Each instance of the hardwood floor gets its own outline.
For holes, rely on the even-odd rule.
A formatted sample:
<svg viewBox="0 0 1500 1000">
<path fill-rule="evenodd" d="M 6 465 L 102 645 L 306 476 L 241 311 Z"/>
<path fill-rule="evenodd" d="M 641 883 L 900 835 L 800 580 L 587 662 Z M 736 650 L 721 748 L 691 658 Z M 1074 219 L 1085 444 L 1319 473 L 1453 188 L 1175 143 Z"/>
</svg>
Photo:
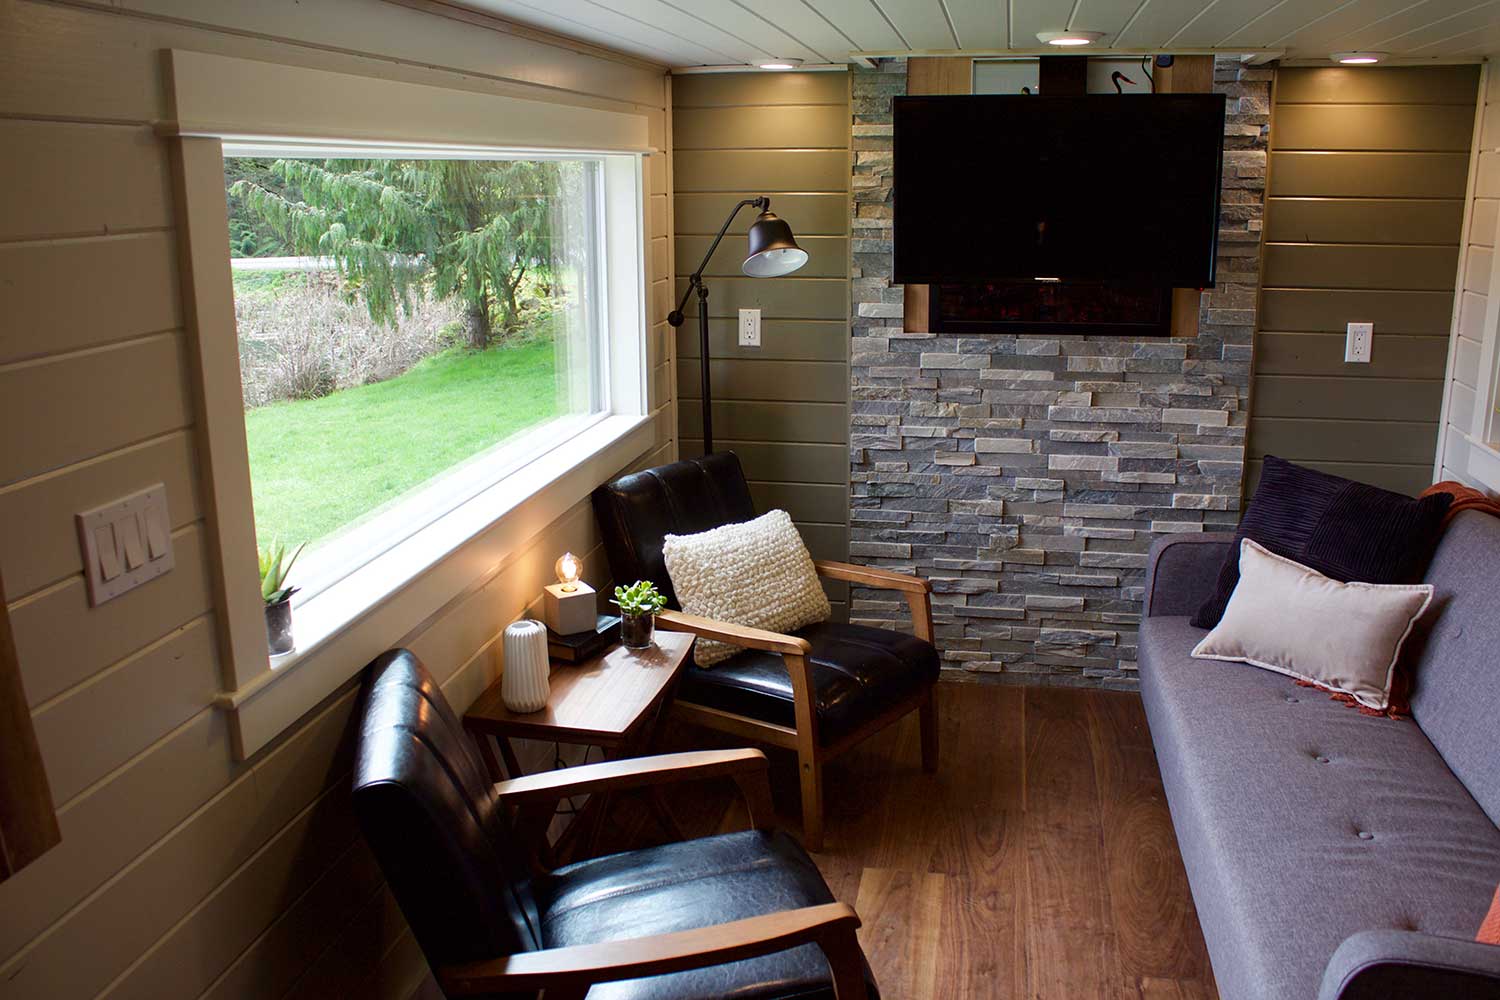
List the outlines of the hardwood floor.
<svg viewBox="0 0 1500 1000">
<path fill-rule="evenodd" d="M 939 689 L 942 728 L 941 767 L 935 776 L 921 772 L 918 724 L 913 715 L 828 765 L 826 779 L 827 842 L 816 858 L 836 897 L 854 904 L 864 923 L 860 936 L 883 994 L 889 1000 L 1092 1000 L 1216 1000 L 1216 991 L 1175 840 L 1140 699 L 1129 693 L 944 683 Z M 743 827 L 743 814 L 729 786 L 680 787 L 668 800 L 675 817 L 690 836 Z M 605 847 L 617 849 L 661 839 L 648 810 L 623 802 L 609 822 Z M 795 760 L 772 750 L 772 777 L 778 810 L 794 829 L 798 802 Z M 723 735 L 669 723 L 661 750 L 733 744 Z"/>
</svg>

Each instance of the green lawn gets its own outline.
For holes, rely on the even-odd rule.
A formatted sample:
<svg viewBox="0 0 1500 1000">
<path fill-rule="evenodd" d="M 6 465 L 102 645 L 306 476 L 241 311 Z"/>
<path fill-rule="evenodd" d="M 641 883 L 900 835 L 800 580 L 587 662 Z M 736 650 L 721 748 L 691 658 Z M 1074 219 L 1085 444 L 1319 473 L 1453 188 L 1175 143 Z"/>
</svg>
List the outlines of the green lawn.
<svg viewBox="0 0 1500 1000">
<path fill-rule="evenodd" d="M 318 399 L 281 402 L 247 411 L 246 421 L 258 539 L 262 545 L 277 539 L 290 545 L 317 540 L 519 430 L 554 416 L 558 407 L 553 342 L 550 338 L 515 346 L 494 347 L 480 353 L 457 347 L 426 359 L 401 376 L 379 383 L 346 389 Z"/>
</svg>

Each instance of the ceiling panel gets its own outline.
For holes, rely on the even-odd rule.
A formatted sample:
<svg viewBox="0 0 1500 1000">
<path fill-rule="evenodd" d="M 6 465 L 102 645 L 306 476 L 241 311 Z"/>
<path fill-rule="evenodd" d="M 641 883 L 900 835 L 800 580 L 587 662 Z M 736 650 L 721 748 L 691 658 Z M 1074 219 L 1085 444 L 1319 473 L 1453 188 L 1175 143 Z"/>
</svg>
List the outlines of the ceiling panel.
<svg viewBox="0 0 1500 1000">
<path fill-rule="evenodd" d="M 772 20 L 758 13 L 750 6 L 731 0 L 691 0 L 687 2 L 668 3 L 661 0 L 628 0 L 634 4 L 668 8 L 671 21 L 703 21 L 751 44 L 768 55 L 798 58 L 808 62 L 827 62 L 828 56 L 813 49 Z M 841 57 L 845 54 L 840 50 L 832 54 Z M 609 0 L 614 4 L 625 0 Z"/>
<path fill-rule="evenodd" d="M 861 53 L 1037 51 L 1037 32 L 1067 28 L 1104 32 L 1103 44 L 1090 51 L 1103 54 L 1113 47 L 1169 51 L 1212 49 L 1229 53 L 1276 49 L 1289 59 L 1324 59 L 1332 50 L 1382 48 L 1396 56 L 1427 59 L 1467 57 L 1500 51 L 1500 0 L 449 0 L 471 7 L 683 68 L 702 65 L 753 65 L 773 57 L 795 57 L 809 63 L 842 63 Z"/>
<path fill-rule="evenodd" d="M 907 48 L 920 50 L 957 48 L 940 0 L 872 0 L 905 40 Z"/>
<path fill-rule="evenodd" d="M 1248 22 L 1245 26 L 1222 39 L 1219 44 L 1258 47 L 1272 47 L 1280 45 L 1294 32 L 1310 30 L 1346 13 L 1350 7 L 1357 4 L 1360 0 L 1285 0 Z M 1395 2 L 1409 4 L 1413 0 L 1395 0 Z"/>
<path fill-rule="evenodd" d="M 1100 31 L 1105 33 L 1104 44 L 1112 44 L 1123 28 L 1144 5 L 1145 0 L 1079 0 L 1066 27 L 1070 29 Z M 1033 44 L 1034 36 L 1025 43 Z"/>
<path fill-rule="evenodd" d="M 1333 40 L 1337 49 L 1381 48 L 1386 46 L 1403 47 L 1452 36 L 1493 22 L 1500 7 L 1500 0 L 1490 0 L 1457 12 L 1449 12 L 1444 9 L 1452 6 L 1439 0 L 1430 1 L 1382 20 L 1368 27 Z"/>
<path fill-rule="evenodd" d="M 948 14 L 958 39 L 958 47 L 965 50 L 1006 48 L 1010 43 L 1009 32 L 1009 14 L 1007 5 L 990 0 L 944 0 Z"/>
<path fill-rule="evenodd" d="M 1220 0 L 1204 8 L 1201 14 L 1186 24 L 1175 36 L 1168 40 L 1169 44 L 1200 47 L 1211 47 L 1271 9 L 1283 5 L 1282 0 Z"/>
<path fill-rule="evenodd" d="M 689 65 L 701 62 L 744 61 L 746 54 L 729 47 L 717 47 L 700 44 L 654 26 L 635 21 L 585 0 L 466 0 L 463 5 L 470 8 L 672 65 Z M 680 64 L 679 59 L 691 60 Z"/>
<path fill-rule="evenodd" d="M 905 44 L 887 18 L 871 0 L 802 0 L 812 9 L 835 25 L 852 39 L 856 50 L 865 51 L 884 51 L 905 48 Z"/>
</svg>

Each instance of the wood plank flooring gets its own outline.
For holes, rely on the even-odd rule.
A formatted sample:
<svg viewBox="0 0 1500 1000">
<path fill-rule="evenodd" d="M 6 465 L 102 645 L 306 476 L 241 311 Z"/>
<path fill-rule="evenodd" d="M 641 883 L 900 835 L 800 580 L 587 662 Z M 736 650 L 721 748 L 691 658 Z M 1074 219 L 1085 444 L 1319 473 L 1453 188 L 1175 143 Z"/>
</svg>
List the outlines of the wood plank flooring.
<svg viewBox="0 0 1500 1000">
<path fill-rule="evenodd" d="M 1217 996 L 1167 809 L 1141 701 L 1132 693 L 958 684 L 940 685 L 941 766 L 936 776 L 921 773 L 917 719 L 912 715 L 826 767 L 827 849 L 815 856 L 836 897 L 854 904 L 864 923 L 860 936 L 883 994 L 892 1000 L 1093 1000 L 1216 1000 Z M 744 827 L 732 786 L 699 785 L 675 788 L 668 801 L 678 822 L 691 836 Z M 606 847 L 619 850 L 661 839 L 646 809 L 624 802 L 611 818 Z M 798 807 L 795 761 L 770 750 L 776 806 L 794 830 Z M 660 749 L 734 745 L 726 736 L 669 722 Z"/>
</svg>

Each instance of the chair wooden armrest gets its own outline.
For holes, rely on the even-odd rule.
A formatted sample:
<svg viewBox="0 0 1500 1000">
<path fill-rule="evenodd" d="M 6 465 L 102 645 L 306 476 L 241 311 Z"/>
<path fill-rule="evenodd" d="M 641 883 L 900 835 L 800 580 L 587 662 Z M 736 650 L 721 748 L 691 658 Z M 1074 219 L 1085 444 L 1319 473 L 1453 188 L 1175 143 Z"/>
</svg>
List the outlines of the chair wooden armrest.
<svg viewBox="0 0 1500 1000">
<path fill-rule="evenodd" d="M 546 771 L 496 783 L 495 790 L 502 803 L 520 808 L 545 805 L 549 819 L 552 806 L 563 797 L 601 792 L 615 792 L 679 782 L 728 777 L 736 782 L 749 810 L 752 827 L 768 827 L 773 817 L 765 754 L 758 749 L 744 748 L 686 752 L 617 760 Z"/>
<path fill-rule="evenodd" d="M 863 1000 L 867 997 L 860 949 L 854 933 L 861 923 L 850 905 L 838 902 L 792 910 L 788 910 L 691 930 L 510 955 L 503 958 L 437 969 L 438 980 L 447 995 L 527 993 L 545 989 L 548 997 L 582 998 L 594 983 L 658 975 L 732 962 L 816 942 L 829 959 L 837 1000 Z"/>
<path fill-rule="evenodd" d="M 780 653 L 784 655 L 806 655 L 812 647 L 807 640 L 762 629 L 738 625 L 676 611 L 662 611 L 655 616 L 658 627 L 668 631 L 688 632 L 697 636 L 742 647 Z"/>
<path fill-rule="evenodd" d="M 930 593 L 932 589 L 931 582 L 915 575 L 880 568 L 868 567 L 835 561 L 817 560 L 814 565 L 818 575 L 832 579 L 841 580 L 877 589 L 892 590 L 914 593 Z"/>
</svg>

